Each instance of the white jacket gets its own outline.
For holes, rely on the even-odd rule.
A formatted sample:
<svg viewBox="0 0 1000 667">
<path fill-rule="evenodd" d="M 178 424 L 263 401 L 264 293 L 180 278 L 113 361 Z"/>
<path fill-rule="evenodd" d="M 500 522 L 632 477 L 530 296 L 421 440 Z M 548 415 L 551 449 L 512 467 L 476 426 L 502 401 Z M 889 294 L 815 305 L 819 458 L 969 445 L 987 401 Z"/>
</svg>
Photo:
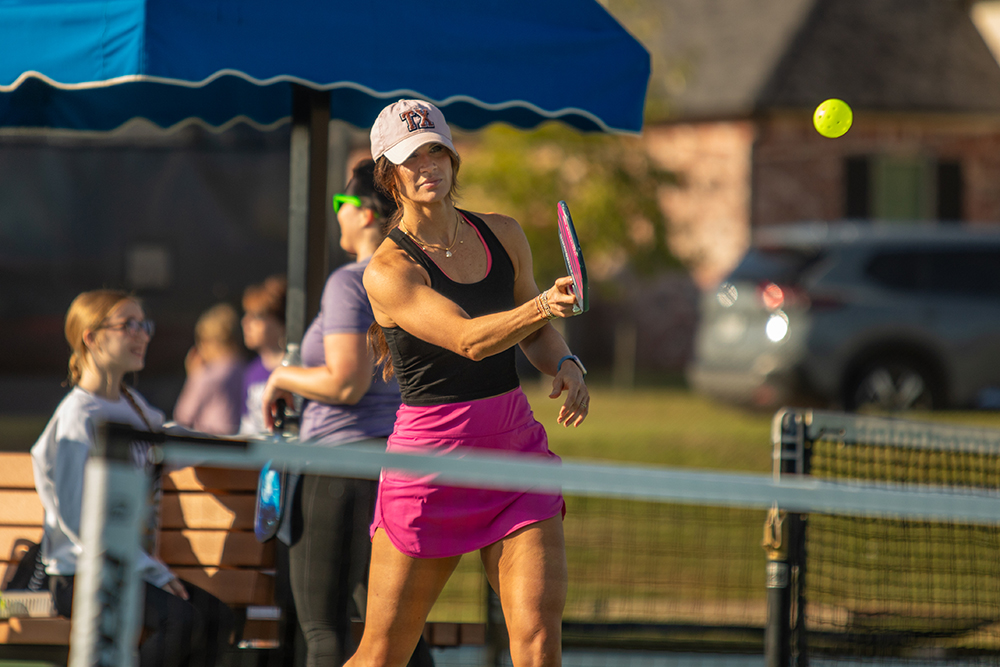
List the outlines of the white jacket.
<svg viewBox="0 0 1000 667">
<path fill-rule="evenodd" d="M 98 425 L 107 422 L 127 423 L 146 431 L 148 427 L 123 395 L 118 401 L 109 401 L 75 386 L 63 399 L 43 432 L 31 449 L 35 486 L 45 510 L 42 556 L 48 573 L 54 575 L 75 575 L 77 561 L 84 547 L 79 533 L 83 495 L 84 467 L 94 445 Z M 137 568 L 144 580 L 160 588 L 172 578 L 167 566 L 147 553 L 141 551 Z M 165 414 L 151 406 L 135 390 L 130 391 L 154 430 L 162 428 Z"/>
</svg>

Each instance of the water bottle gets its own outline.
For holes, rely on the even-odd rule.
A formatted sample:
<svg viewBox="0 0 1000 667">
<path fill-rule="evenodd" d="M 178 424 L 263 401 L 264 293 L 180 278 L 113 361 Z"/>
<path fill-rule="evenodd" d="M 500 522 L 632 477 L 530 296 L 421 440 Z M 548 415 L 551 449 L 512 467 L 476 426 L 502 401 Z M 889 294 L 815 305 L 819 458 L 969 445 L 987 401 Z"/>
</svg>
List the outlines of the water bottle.
<svg viewBox="0 0 1000 667">
<path fill-rule="evenodd" d="M 298 436 L 301 413 L 301 397 L 296 396 L 293 405 L 287 405 L 283 399 L 278 401 L 278 415 L 275 419 L 274 432 L 285 438 L 294 438 Z M 302 366 L 300 344 L 290 343 L 286 347 L 286 351 L 281 362 L 281 366 Z M 282 426 L 277 425 L 280 419 Z"/>
</svg>

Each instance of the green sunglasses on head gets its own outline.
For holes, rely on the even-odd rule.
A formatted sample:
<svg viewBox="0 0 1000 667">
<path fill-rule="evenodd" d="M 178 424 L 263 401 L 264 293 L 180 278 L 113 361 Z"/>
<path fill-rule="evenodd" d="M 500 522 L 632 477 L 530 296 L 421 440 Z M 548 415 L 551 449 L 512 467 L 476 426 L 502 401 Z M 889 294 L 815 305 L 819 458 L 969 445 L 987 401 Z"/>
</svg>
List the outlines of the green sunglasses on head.
<svg viewBox="0 0 1000 667">
<path fill-rule="evenodd" d="M 359 197 L 353 195 L 339 194 L 335 194 L 333 197 L 333 208 L 335 213 L 338 213 L 343 204 L 350 204 L 358 208 L 362 208 L 362 203 Z"/>
</svg>

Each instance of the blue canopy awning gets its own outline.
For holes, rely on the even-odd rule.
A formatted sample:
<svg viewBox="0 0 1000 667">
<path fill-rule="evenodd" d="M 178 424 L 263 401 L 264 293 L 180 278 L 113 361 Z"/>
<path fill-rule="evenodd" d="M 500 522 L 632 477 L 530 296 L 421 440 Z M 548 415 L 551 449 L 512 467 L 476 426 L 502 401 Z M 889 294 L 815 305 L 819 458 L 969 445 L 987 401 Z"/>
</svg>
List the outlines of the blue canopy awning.
<svg viewBox="0 0 1000 667">
<path fill-rule="evenodd" d="M 442 108 L 450 125 L 470 131 L 498 121 L 526 129 L 554 119 L 584 131 L 636 133 L 641 130 L 650 63 L 648 52 L 594 0 L 437 0 L 431 4 L 410 0 L 27 0 L 0 0 L 0 128 L 107 132 L 141 118 L 167 129 L 193 122 L 220 129 L 242 121 L 266 130 L 293 120 L 305 133 L 292 133 L 289 217 L 288 348 L 300 340 L 308 312 L 315 312 L 325 276 L 326 199 L 323 179 L 309 179 L 311 164 L 326 165 L 326 114 L 366 129 L 385 105 L 403 96 L 427 99 Z"/>
<path fill-rule="evenodd" d="M 361 127 L 370 126 L 382 106 L 401 97 L 420 97 L 440 105 L 452 125 L 471 130 L 499 120 L 526 129 L 553 118 L 584 131 L 636 133 L 640 130 L 650 61 L 647 51 L 594 0 L 442 0 L 425 4 L 392 0 L 367 0 L 349 3 L 326 0 L 17 0 L 0 0 L 0 126 L 108 131 L 141 117 L 165 128 L 196 121 L 217 129 L 241 120 L 266 129 L 290 120 L 293 83 L 329 92 L 331 115 Z"/>
</svg>

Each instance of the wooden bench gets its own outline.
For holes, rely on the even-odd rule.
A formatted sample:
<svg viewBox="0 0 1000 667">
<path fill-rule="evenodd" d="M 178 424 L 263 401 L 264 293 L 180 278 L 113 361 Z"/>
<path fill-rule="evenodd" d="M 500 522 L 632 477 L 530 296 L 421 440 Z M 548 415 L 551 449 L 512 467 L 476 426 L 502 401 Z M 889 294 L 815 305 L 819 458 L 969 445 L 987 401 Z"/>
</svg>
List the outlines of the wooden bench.
<svg viewBox="0 0 1000 667">
<path fill-rule="evenodd" d="M 189 467 L 171 472 L 165 477 L 158 556 L 181 578 L 208 590 L 232 607 L 237 614 L 237 648 L 280 651 L 282 644 L 282 610 L 275 601 L 275 541 L 261 545 L 254 536 L 253 526 L 257 473 L 252 471 Z M 0 589 L 10 578 L 31 542 L 41 541 L 44 510 L 35 491 L 30 456 L 26 453 L 0 453 Z M 64 617 L 24 618 L 0 619 L 0 660 L 41 659 L 64 664 L 68 650 L 70 621 Z M 487 635 L 482 624 L 428 623 L 424 637 L 433 645 L 484 644 Z"/>
<path fill-rule="evenodd" d="M 237 640 L 239 647 L 278 648 L 281 611 L 274 599 L 275 543 L 260 544 L 254 537 L 253 522 L 257 474 L 253 471 L 200 468 L 184 468 L 165 475 L 159 541 L 159 556 L 178 576 L 211 592 L 233 608 L 238 617 Z M 27 453 L 0 453 L 0 582 L 6 584 L 30 543 L 41 541 L 44 511 L 35 491 L 30 458 Z M 25 618 L 0 619 L 0 658 L 13 654 L 26 655 L 27 651 L 8 649 L 12 647 L 68 647 L 70 620 L 61 617 L 43 618 Z M 59 651 L 49 651 L 48 655 L 59 655 Z"/>
</svg>

